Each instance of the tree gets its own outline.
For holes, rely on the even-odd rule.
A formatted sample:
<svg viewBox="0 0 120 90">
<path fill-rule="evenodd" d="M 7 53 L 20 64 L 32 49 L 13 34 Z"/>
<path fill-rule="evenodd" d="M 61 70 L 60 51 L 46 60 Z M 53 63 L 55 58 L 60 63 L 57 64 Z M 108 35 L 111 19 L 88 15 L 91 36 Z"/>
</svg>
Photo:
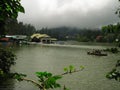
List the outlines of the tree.
<svg viewBox="0 0 120 90">
<path fill-rule="evenodd" d="M 115 79 L 115 80 L 120 82 L 120 60 L 117 60 L 117 62 L 115 66 L 115 68 L 114 68 L 109 72 L 107 73 L 106 78 L 111 79 Z M 120 41 L 119 37 L 120 35 L 119 32 L 120 34 L 119 27 L 120 29 L 120 24 L 118 22 L 117 24 L 114 28 L 115 32 L 115 34 L 119 34 L 117 35 L 117 39 L 119 39 Z M 120 18 L 120 6 L 119 6 L 116 12 L 116 13 Z M 118 0 L 119 1 L 120 3 L 120 0 Z"/>
<path fill-rule="evenodd" d="M 120 17 L 120 6 L 119 6 L 115 13 L 116 14 Z M 120 0 L 118 0 L 119 1 L 120 3 Z"/>
<path fill-rule="evenodd" d="M 35 34 L 36 30 L 35 27 L 30 24 L 23 24 L 23 22 L 18 22 L 17 20 L 13 19 L 9 19 L 9 22 L 11 23 L 6 24 L 6 30 L 8 35 L 24 35 L 31 36 L 34 32 Z M 13 28 L 13 26 L 14 26 L 14 27 Z"/>
<path fill-rule="evenodd" d="M 9 19 L 16 19 L 18 15 L 18 12 L 23 12 L 24 14 L 24 8 L 21 6 L 20 1 L 21 0 L 0 0 L 0 35 L 5 35 L 5 31 L 6 33 L 5 29 L 6 21 Z M 15 55 L 10 51 L 12 50 L 8 50 L 5 48 L 0 48 L 0 76 L 4 74 L 2 73 L 9 73 L 11 65 L 14 65 L 15 64 L 14 60 L 15 62 Z"/>
<path fill-rule="evenodd" d="M 5 33 L 5 26 L 7 19 L 12 18 L 12 19 L 16 19 L 18 15 L 18 12 L 20 12 L 24 13 L 25 12 L 23 7 L 22 6 L 20 2 L 22 0 L 0 0 L 0 35 L 5 35 L 6 31 Z"/>
</svg>

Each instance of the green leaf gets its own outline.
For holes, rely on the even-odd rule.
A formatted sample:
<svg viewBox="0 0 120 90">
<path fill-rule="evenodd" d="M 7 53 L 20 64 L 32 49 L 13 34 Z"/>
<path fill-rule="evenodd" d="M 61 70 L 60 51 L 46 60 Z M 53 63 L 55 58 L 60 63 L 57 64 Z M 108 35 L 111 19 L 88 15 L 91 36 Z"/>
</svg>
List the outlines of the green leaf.
<svg viewBox="0 0 120 90">
<path fill-rule="evenodd" d="M 55 76 L 52 77 L 56 79 L 55 80 L 61 79 L 63 77 L 59 75 L 55 75 Z"/>
<path fill-rule="evenodd" d="M 64 70 L 67 74 L 68 71 L 68 68 L 66 67 L 65 66 Z"/>
<path fill-rule="evenodd" d="M 70 65 L 69 68 L 70 72 L 69 70 L 70 74 L 74 69 L 74 66 L 72 65 Z"/>
<path fill-rule="evenodd" d="M 26 74 L 16 73 L 14 73 L 14 78 L 18 80 L 19 81 L 23 81 L 23 78 L 27 76 Z"/>
<path fill-rule="evenodd" d="M 80 69 L 83 70 L 84 68 L 84 66 L 80 66 Z"/>
<path fill-rule="evenodd" d="M 20 7 L 19 10 L 20 12 L 25 13 L 25 11 L 23 7 Z"/>
<path fill-rule="evenodd" d="M 50 88 L 56 88 L 60 87 L 60 84 L 56 83 L 57 80 L 62 78 L 63 77 L 59 75 L 55 75 L 55 76 L 50 77 L 44 82 L 45 86 L 45 88 L 49 89 Z"/>
</svg>

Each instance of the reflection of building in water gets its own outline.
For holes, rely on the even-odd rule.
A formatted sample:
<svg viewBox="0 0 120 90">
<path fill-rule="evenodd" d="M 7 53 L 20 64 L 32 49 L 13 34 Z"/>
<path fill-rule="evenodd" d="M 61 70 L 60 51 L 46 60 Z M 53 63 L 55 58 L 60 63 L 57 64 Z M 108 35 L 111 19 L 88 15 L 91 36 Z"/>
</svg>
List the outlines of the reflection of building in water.
<svg viewBox="0 0 120 90">
<path fill-rule="evenodd" d="M 31 37 L 31 41 L 34 42 L 39 42 L 48 44 L 53 43 L 54 43 L 58 40 L 55 38 L 51 38 L 49 35 L 45 34 L 33 34 Z"/>
</svg>

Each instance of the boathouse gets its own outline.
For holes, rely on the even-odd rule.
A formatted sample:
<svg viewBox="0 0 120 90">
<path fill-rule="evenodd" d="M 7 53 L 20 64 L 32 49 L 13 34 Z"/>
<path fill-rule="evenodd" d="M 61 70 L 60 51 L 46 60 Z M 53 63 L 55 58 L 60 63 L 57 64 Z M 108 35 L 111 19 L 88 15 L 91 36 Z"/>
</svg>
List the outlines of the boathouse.
<svg viewBox="0 0 120 90">
<path fill-rule="evenodd" d="M 47 44 L 53 43 L 58 39 L 52 38 L 48 35 L 46 34 L 42 34 L 36 33 L 38 34 L 33 34 L 31 37 L 31 41 L 34 42 L 39 42 Z"/>
</svg>

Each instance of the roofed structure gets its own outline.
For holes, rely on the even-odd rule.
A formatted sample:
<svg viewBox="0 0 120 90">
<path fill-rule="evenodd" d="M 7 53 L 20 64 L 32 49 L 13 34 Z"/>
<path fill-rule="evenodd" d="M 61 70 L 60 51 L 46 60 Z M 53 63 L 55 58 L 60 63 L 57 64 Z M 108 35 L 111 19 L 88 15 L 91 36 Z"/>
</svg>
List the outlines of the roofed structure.
<svg viewBox="0 0 120 90">
<path fill-rule="evenodd" d="M 37 34 L 33 34 L 31 37 L 31 41 L 33 42 L 37 42 L 46 43 L 48 44 L 49 43 L 53 43 L 58 39 L 52 38 L 48 35 L 47 34 L 43 34 L 35 33 Z"/>
<path fill-rule="evenodd" d="M 46 34 L 34 34 L 30 37 L 33 38 L 35 37 L 39 39 L 40 38 L 46 38 L 44 37 L 49 38 L 50 36 Z"/>
</svg>

